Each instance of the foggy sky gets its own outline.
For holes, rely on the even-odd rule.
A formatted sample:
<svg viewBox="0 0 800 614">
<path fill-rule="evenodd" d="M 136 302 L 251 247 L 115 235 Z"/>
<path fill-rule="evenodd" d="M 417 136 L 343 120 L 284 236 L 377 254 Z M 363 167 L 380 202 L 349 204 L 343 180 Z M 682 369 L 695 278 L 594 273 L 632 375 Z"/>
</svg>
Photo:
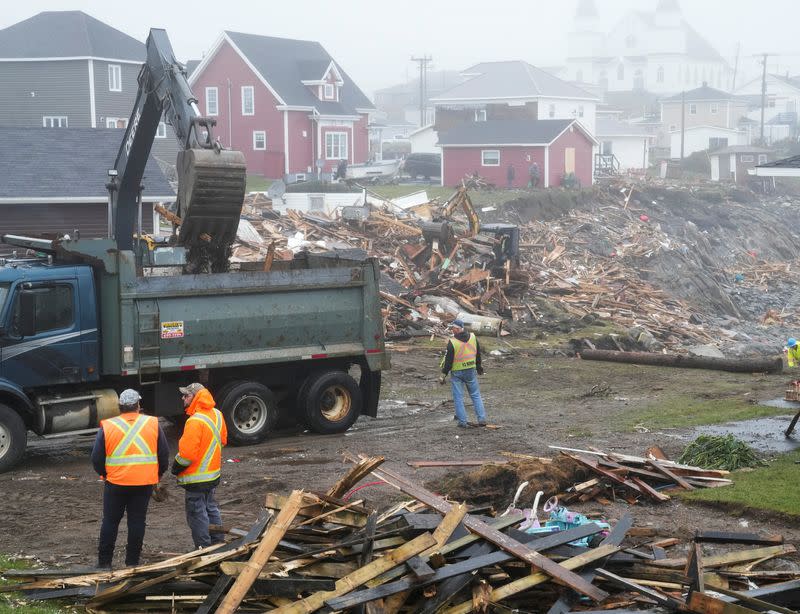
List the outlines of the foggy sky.
<svg viewBox="0 0 800 614">
<path fill-rule="evenodd" d="M 480 61 L 523 59 L 540 66 L 560 65 L 566 54 L 565 34 L 569 31 L 578 0 L 517 0 L 501 2 L 470 0 L 326 0 L 289 1 L 285 0 L 164 1 L 144 0 L 117 2 L 106 0 L 61 1 L 51 0 L 5 0 L 0 18 L 0 30 L 44 10 L 81 10 L 144 42 L 150 27 L 165 27 L 180 61 L 202 58 L 223 30 L 319 41 L 371 98 L 375 89 L 399 83 L 415 75 L 415 65 L 408 61 L 411 55 L 432 55 L 435 69 L 462 69 Z M 782 54 L 769 60 L 769 72 L 800 74 L 800 51 L 795 0 L 681 0 L 684 17 L 733 65 L 737 43 L 741 43 L 741 66 L 746 76 L 758 75 L 753 55 L 764 52 Z M 657 0 L 595 0 L 607 28 L 628 11 L 653 9 Z"/>
</svg>

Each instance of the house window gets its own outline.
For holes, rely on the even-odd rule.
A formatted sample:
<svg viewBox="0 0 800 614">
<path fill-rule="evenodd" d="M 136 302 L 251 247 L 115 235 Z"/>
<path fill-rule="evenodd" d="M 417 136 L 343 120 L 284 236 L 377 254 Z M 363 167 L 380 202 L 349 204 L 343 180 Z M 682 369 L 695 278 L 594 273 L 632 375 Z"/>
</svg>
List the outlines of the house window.
<svg viewBox="0 0 800 614">
<path fill-rule="evenodd" d="M 677 125 L 675 124 L 670 124 L 669 127 L 669 132 L 673 132 L 677 130 Z"/>
<path fill-rule="evenodd" d="M 242 86 L 241 90 L 242 100 L 242 115 L 254 115 L 254 86 Z"/>
<path fill-rule="evenodd" d="M 763 164 L 767 163 L 768 159 L 767 155 L 765 154 L 759 154 L 758 157 L 758 164 Z"/>
<path fill-rule="evenodd" d="M 601 70 L 599 78 L 598 83 L 602 88 L 607 89 L 608 87 L 608 80 L 607 71 L 603 70 Z"/>
<path fill-rule="evenodd" d="M 740 160 L 743 163 L 750 163 L 754 162 L 754 156 L 749 154 L 742 154 Z"/>
<path fill-rule="evenodd" d="M 327 132 L 325 135 L 325 147 L 326 159 L 331 160 L 346 160 L 348 157 L 348 134 L 345 132 Z"/>
<path fill-rule="evenodd" d="M 126 118 L 106 117 L 106 128 L 121 129 L 127 128 L 128 121 Z"/>
<path fill-rule="evenodd" d="M 638 90 L 644 89 L 644 77 L 642 69 L 637 69 L 634 74 L 634 81 L 633 85 L 634 89 L 640 89 Z"/>
<path fill-rule="evenodd" d="M 487 121 L 487 113 L 485 109 L 476 109 L 474 113 L 474 121 L 479 122 L 483 122 Z"/>
<path fill-rule="evenodd" d="M 728 138 L 711 137 L 709 140 L 709 150 L 713 150 L 726 147 L 728 146 Z"/>
<path fill-rule="evenodd" d="M 482 166 L 500 166 L 500 150 L 482 150 L 481 153 L 482 162 Z"/>
<path fill-rule="evenodd" d="M 323 94 L 325 99 L 333 99 L 335 95 L 334 85 L 329 83 L 325 83 L 327 84 L 324 84 L 324 94 Z"/>
<path fill-rule="evenodd" d="M 657 70 L 657 72 L 656 79 L 658 83 L 663 83 L 665 78 L 665 71 L 663 66 L 659 66 Z"/>
<path fill-rule="evenodd" d="M 58 128 L 64 128 L 68 127 L 68 120 L 67 116 L 43 116 L 43 127 Z"/>
<path fill-rule="evenodd" d="M 122 90 L 121 83 L 121 66 L 117 64 L 109 64 L 108 67 L 109 91 L 114 91 L 118 92 Z"/>
<path fill-rule="evenodd" d="M 579 105 L 578 110 L 578 117 L 584 117 L 585 110 L 583 105 Z"/>
<path fill-rule="evenodd" d="M 156 135 L 156 138 L 166 138 L 167 134 L 166 129 L 166 123 L 162 121 L 163 122 L 159 122 Z"/>
<path fill-rule="evenodd" d="M 771 108 L 775 108 L 776 104 L 776 96 L 774 95 L 768 95 L 766 103 L 767 107 Z"/>
<path fill-rule="evenodd" d="M 624 80 L 625 76 L 625 68 L 623 64 L 619 64 L 617 68 L 617 80 L 620 80 L 618 81 Z"/>
<path fill-rule="evenodd" d="M 266 131 L 253 131 L 253 150 L 266 150 Z"/>
<path fill-rule="evenodd" d="M 697 115 L 697 104 L 695 103 L 690 103 L 688 106 L 688 111 L 690 115 Z"/>
<path fill-rule="evenodd" d="M 713 116 L 714 115 L 718 114 L 719 107 L 718 103 L 711 103 L 710 106 L 710 112 Z"/>
<path fill-rule="evenodd" d="M 206 109 L 206 116 L 217 116 L 219 111 L 218 106 L 218 87 L 205 87 Z"/>
<path fill-rule="evenodd" d="M 310 207 L 310 211 L 324 211 L 324 207 L 325 199 L 324 195 L 309 195 Z"/>
<path fill-rule="evenodd" d="M 601 145 L 601 153 L 605 155 L 612 155 L 613 153 L 613 142 L 611 141 L 603 141 Z"/>
<path fill-rule="evenodd" d="M 556 112 L 556 105 L 554 104 L 550 104 L 548 110 L 548 117 L 551 118 L 555 118 Z"/>
</svg>

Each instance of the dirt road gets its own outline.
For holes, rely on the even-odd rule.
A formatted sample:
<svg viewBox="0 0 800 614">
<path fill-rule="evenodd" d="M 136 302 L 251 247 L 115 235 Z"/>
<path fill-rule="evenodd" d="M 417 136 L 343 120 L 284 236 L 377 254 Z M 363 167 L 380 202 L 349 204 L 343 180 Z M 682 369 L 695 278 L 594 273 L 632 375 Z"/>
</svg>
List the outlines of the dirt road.
<svg viewBox="0 0 800 614">
<path fill-rule="evenodd" d="M 324 490 L 346 469 L 340 450 L 385 455 L 390 466 L 423 483 L 443 474 L 443 470 L 413 470 L 405 464 L 410 459 L 501 458 L 500 451 L 552 456 L 551 444 L 642 454 L 646 448 L 657 443 L 670 454 L 677 454 L 696 433 L 690 429 L 654 429 L 638 420 L 648 408 L 673 407 L 676 403 L 724 398 L 734 401 L 770 399 L 780 395 L 785 377 L 744 375 L 706 371 L 676 370 L 587 362 L 564 358 L 519 356 L 507 358 L 486 357 L 487 374 L 481 381 L 490 421 L 501 426 L 496 430 L 455 428 L 448 388 L 437 385 L 434 350 L 419 349 L 393 355 L 393 370 L 386 375 L 381 412 L 377 419 L 363 418 L 345 435 L 321 436 L 289 431 L 257 446 L 224 450 L 223 482 L 217 492 L 226 525 L 248 528 L 267 492 L 285 493 L 293 488 Z M 89 455 L 92 438 L 77 440 L 33 441 L 21 465 L 12 472 L 0 475 L 0 553 L 34 555 L 49 563 L 93 564 L 100 521 L 102 484 L 90 468 Z M 168 478 L 170 500 L 151 504 L 143 559 L 149 560 L 189 550 L 192 545 L 183 514 L 183 492 Z M 683 533 L 698 528 L 740 530 L 740 516 L 670 502 L 660 506 L 645 504 L 630 507 L 639 524 L 660 527 L 665 534 Z M 400 497 L 386 486 L 371 486 L 359 492 L 370 503 L 381 505 Z M 781 532 L 794 541 L 800 539 L 800 528 L 769 518 L 769 532 Z M 617 518 L 628 505 L 604 508 L 609 518 Z M 765 519 L 749 517 L 750 530 L 764 528 Z M 175 446 L 175 430 L 168 429 L 171 446 Z M 582 510 L 598 509 L 598 504 L 586 504 Z"/>
</svg>

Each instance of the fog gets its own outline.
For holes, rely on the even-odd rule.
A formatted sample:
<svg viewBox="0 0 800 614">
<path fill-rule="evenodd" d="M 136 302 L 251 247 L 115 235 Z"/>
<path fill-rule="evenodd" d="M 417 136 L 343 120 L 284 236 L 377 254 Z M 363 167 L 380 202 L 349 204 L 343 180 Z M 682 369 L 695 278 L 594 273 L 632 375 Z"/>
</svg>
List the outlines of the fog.
<svg viewBox="0 0 800 614">
<path fill-rule="evenodd" d="M 151 0 L 123 3 L 94 0 L 78 2 L 58 2 L 51 0 L 33 0 L 13 3 L 3 2 L 0 28 L 4 28 L 44 10 L 81 10 L 144 42 L 150 27 L 165 27 L 180 60 L 200 59 L 224 29 L 264 35 L 319 40 L 370 97 L 376 90 L 414 77 L 415 66 L 410 60 L 411 55 L 432 55 L 432 69 L 461 69 L 479 61 L 521 59 L 543 67 L 562 64 L 566 54 L 566 35 L 570 30 L 578 0 L 551 2 L 538 0 L 497 3 L 469 0 L 409 0 L 393 3 L 367 0 L 287 2 L 229 0 L 225 2 L 156 2 Z M 740 74 L 746 78 L 758 75 L 756 54 L 770 53 L 769 70 L 776 73 L 800 73 L 800 43 L 797 36 L 796 3 L 792 0 L 763 0 L 755 3 L 736 0 L 685 0 L 680 4 L 686 20 L 732 64 L 740 44 Z M 656 0 L 597 0 L 600 16 L 608 29 L 629 10 L 653 10 Z"/>
</svg>

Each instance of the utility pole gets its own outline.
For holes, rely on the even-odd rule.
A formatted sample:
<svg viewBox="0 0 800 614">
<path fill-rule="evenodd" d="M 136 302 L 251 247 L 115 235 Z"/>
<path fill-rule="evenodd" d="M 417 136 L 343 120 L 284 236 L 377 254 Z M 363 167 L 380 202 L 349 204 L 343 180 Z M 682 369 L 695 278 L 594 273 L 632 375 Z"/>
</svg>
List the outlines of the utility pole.
<svg viewBox="0 0 800 614">
<path fill-rule="evenodd" d="M 736 82 L 738 71 L 739 59 L 741 47 L 741 43 L 737 43 L 737 47 L 736 52 L 734 69 L 731 87 L 731 94 L 735 91 Z"/>
<path fill-rule="evenodd" d="M 681 95 L 681 134 L 680 157 L 682 161 L 684 159 L 685 145 L 685 89 Z"/>
<path fill-rule="evenodd" d="M 767 62 L 768 54 L 764 53 L 763 56 L 762 85 L 761 104 L 760 140 L 759 146 L 764 146 L 765 110 L 766 100 L 766 87 Z"/>
<path fill-rule="evenodd" d="M 419 103 L 420 107 L 420 127 L 424 127 L 426 123 L 425 119 L 427 102 L 427 78 L 428 64 L 432 61 L 432 57 L 428 56 L 416 57 L 412 56 L 410 60 L 419 63 L 419 93 L 420 99 Z"/>
</svg>

